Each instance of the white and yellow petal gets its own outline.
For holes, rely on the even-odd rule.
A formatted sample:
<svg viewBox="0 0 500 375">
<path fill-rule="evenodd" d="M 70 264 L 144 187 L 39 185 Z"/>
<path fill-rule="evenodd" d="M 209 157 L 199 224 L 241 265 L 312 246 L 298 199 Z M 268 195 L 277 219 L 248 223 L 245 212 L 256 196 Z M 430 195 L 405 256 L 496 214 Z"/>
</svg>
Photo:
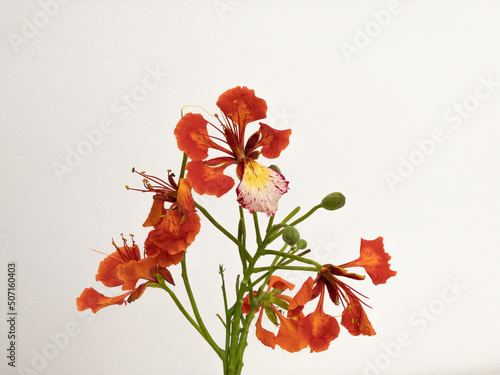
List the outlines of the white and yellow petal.
<svg viewBox="0 0 500 375">
<path fill-rule="evenodd" d="M 278 201 L 284 193 L 288 192 L 288 183 L 282 175 L 273 169 L 264 166 L 253 160 L 247 160 L 244 165 L 243 174 L 239 185 L 236 190 L 237 194 L 237 200 L 242 206 L 250 211 L 250 213 L 257 212 L 264 212 L 269 216 L 274 215 L 278 207 Z"/>
</svg>

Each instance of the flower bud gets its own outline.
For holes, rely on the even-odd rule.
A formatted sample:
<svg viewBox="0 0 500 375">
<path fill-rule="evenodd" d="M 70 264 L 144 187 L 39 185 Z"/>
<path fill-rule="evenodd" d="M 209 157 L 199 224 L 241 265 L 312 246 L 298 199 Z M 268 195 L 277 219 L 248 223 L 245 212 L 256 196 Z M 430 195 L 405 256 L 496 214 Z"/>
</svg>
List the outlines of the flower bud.
<svg viewBox="0 0 500 375">
<path fill-rule="evenodd" d="M 328 195 L 324 198 L 323 199 L 321 203 L 321 207 L 327 210 L 336 210 L 344 206 L 345 204 L 345 197 L 342 193 L 338 192 L 335 192 Z"/>
<path fill-rule="evenodd" d="M 300 235 L 298 231 L 295 227 L 291 226 L 287 226 L 283 231 L 282 237 L 284 242 L 289 245 L 292 246 L 296 245 L 300 239 Z"/>
<path fill-rule="evenodd" d="M 300 239 L 297 243 L 297 248 L 301 250 L 306 248 L 307 246 L 307 241 L 303 239 Z"/>
</svg>

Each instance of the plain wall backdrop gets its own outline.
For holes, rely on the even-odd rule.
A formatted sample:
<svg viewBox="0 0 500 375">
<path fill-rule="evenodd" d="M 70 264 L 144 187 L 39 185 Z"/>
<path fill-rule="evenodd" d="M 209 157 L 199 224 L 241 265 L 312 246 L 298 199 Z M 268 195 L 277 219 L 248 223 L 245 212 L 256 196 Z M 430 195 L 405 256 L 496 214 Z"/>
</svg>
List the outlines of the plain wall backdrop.
<svg viewBox="0 0 500 375">
<path fill-rule="evenodd" d="M 123 185 L 140 186 L 140 178 L 130 172 L 132 166 L 159 176 L 179 168 L 182 156 L 172 135 L 183 105 L 199 105 L 215 113 L 217 97 L 229 88 L 245 84 L 268 102 L 268 124 L 279 129 L 292 129 L 291 143 L 276 162 L 290 183 L 290 190 L 280 201 L 277 220 L 300 204 L 304 212 L 332 191 L 340 191 L 348 198 L 345 207 L 335 212 L 320 211 L 298 227 L 317 260 L 338 265 L 357 258 L 360 238 L 371 239 L 382 236 L 397 276 L 376 288 L 367 281 L 355 287 L 370 297 L 368 315 L 378 335 L 353 337 L 343 328 L 327 352 L 309 354 L 308 349 L 295 354 L 263 347 L 252 332 L 245 358 L 245 373 L 302 374 L 497 374 L 500 370 L 499 278 L 500 146 L 500 3 L 488 1 L 271 1 L 229 0 L 189 1 L 75 0 L 5 1 L 0 1 L 1 210 L 0 239 L 0 373 L 5 374 L 207 374 L 223 373 L 217 356 L 182 316 L 164 291 L 150 288 L 136 303 L 109 307 L 95 314 L 77 312 L 75 300 L 85 287 L 99 287 L 94 278 L 102 255 L 92 251 L 112 252 L 111 239 L 133 232 L 140 244 L 149 231 L 141 226 L 150 208 L 151 196 L 126 190 Z M 220 343 L 224 333 L 216 314 L 222 312 L 218 264 L 225 264 L 229 285 L 235 282 L 239 262 L 235 248 L 204 219 L 202 231 L 187 253 L 192 285 L 208 327 Z M 8 367 L 7 272 L 9 263 L 16 263 L 16 368 Z M 234 190 L 222 198 L 196 197 L 225 225 L 234 229 L 238 215 Z M 294 283 L 305 281 L 306 274 L 280 274 Z M 173 267 L 173 275 L 179 280 L 179 267 Z"/>
</svg>

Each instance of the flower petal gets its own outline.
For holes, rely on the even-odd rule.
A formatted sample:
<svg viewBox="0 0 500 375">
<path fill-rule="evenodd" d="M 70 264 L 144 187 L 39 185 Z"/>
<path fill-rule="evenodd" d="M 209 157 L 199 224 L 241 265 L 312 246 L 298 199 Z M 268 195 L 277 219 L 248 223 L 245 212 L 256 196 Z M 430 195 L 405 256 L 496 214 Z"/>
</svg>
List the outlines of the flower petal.
<svg viewBox="0 0 500 375">
<path fill-rule="evenodd" d="M 349 296 L 350 304 L 346 308 L 343 313 L 341 321 L 341 324 L 348 330 L 351 335 L 356 336 L 361 335 L 359 334 L 370 336 L 375 335 L 376 333 L 371 324 L 361 304 L 358 299 L 354 296 Z"/>
<path fill-rule="evenodd" d="M 271 288 L 276 288 L 282 291 L 288 290 L 286 289 L 293 290 L 295 286 L 295 285 L 289 282 L 278 276 L 272 275 L 269 279 L 268 283 L 266 284 Z"/>
<path fill-rule="evenodd" d="M 183 216 L 185 216 L 191 213 L 195 212 L 195 204 L 191 192 L 191 186 L 190 181 L 184 178 L 179 179 L 179 186 L 177 194 L 176 205 L 180 211 Z"/>
<path fill-rule="evenodd" d="M 131 261 L 124 264 L 119 265 L 117 269 L 118 276 L 124 283 L 122 287 L 123 290 L 129 290 L 135 288 L 136 285 L 139 279 L 145 279 L 151 281 L 158 281 L 154 278 L 153 278 L 150 271 L 152 267 L 156 265 L 157 263 L 156 259 L 148 257 L 135 261 Z"/>
<path fill-rule="evenodd" d="M 97 274 L 95 277 L 96 281 L 100 281 L 106 286 L 111 287 L 120 286 L 125 282 L 118 277 L 117 270 L 118 265 L 124 263 L 118 251 L 116 251 L 109 255 L 100 262 Z"/>
<path fill-rule="evenodd" d="M 300 289 L 290 302 L 288 310 L 288 316 L 297 317 L 302 311 L 306 303 L 312 299 L 313 280 L 310 276 L 304 283 Z"/>
<path fill-rule="evenodd" d="M 149 234 L 145 242 L 146 254 L 149 257 L 155 257 L 160 256 L 159 263 L 162 267 L 166 267 L 171 264 L 166 265 L 171 261 L 179 261 L 176 264 L 182 260 L 183 253 L 194 240 L 200 229 L 200 219 L 196 212 L 191 213 L 183 216 L 178 209 L 170 209 L 160 222 L 154 228 Z M 172 258 L 173 254 L 178 256 Z"/>
<path fill-rule="evenodd" d="M 94 314 L 101 309 L 101 308 L 116 304 L 116 305 L 120 305 L 126 303 L 125 298 L 129 296 L 133 291 L 133 290 L 119 296 L 113 297 L 107 297 L 92 288 L 87 288 L 82 292 L 81 296 L 76 299 L 77 307 L 78 311 L 83 311 L 90 308 Z"/>
<path fill-rule="evenodd" d="M 264 100 L 255 96 L 255 92 L 245 87 L 238 86 L 223 93 L 219 98 L 217 102 L 217 105 L 227 117 L 240 126 L 241 132 L 244 132 L 245 125 L 251 122 L 265 118 L 267 111 L 267 104 Z"/>
<path fill-rule="evenodd" d="M 274 350 L 276 343 L 276 336 L 271 332 L 267 330 L 262 327 L 262 321 L 263 311 L 265 310 L 261 309 L 260 313 L 256 322 L 256 335 L 259 340 L 266 346 L 270 347 Z"/>
<path fill-rule="evenodd" d="M 308 315 L 300 321 L 300 333 L 306 340 L 311 352 L 319 352 L 327 350 L 331 342 L 338 337 L 340 330 L 337 320 L 333 317 L 324 313 L 322 309 L 317 309 L 316 311 Z"/>
<path fill-rule="evenodd" d="M 148 227 L 156 225 L 160 220 L 161 222 L 162 215 L 163 217 L 165 213 L 164 202 L 166 201 L 159 199 L 153 199 L 153 202 L 152 207 L 148 216 L 146 220 L 143 224 L 143 227 Z"/>
<path fill-rule="evenodd" d="M 260 123 L 261 128 L 260 129 L 261 138 L 255 147 L 263 146 L 261 152 L 264 157 L 269 158 L 276 158 L 280 156 L 281 151 L 285 149 L 289 144 L 289 138 L 291 134 L 291 129 L 283 130 L 277 130 L 263 123 Z"/>
<path fill-rule="evenodd" d="M 199 114 L 188 113 L 182 117 L 178 123 L 174 131 L 177 141 L 178 148 L 186 153 L 189 158 L 193 160 L 204 160 L 208 155 L 208 149 L 213 143 L 210 139 L 206 128 L 208 122 Z"/>
<path fill-rule="evenodd" d="M 257 212 L 264 212 L 269 216 L 274 215 L 278 207 L 278 201 L 288 190 L 288 184 L 283 175 L 272 169 L 261 165 L 253 160 L 245 161 L 242 179 L 237 189 L 237 200 L 242 206 L 250 211 L 250 213 Z"/>
<path fill-rule="evenodd" d="M 397 272 L 390 269 L 389 261 L 392 257 L 384 251 L 383 237 L 379 237 L 374 240 L 367 240 L 361 239 L 360 258 L 340 266 L 341 268 L 354 267 L 363 267 L 370 277 L 374 285 L 386 283 L 387 279 L 397 274 Z"/>
<path fill-rule="evenodd" d="M 220 197 L 229 191 L 234 185 L 234 179 L 228 176 L 223 173 L 225 168 L 231 164 L 227 164 L 227 163 L 217 167 L 210 167 L 206 165 L 201 161 L 192 161 L 188 163 L 186 170 L 188 170 L 187 178 L 191 183 L 194 190 L 199 194 L 205 194 L 214 195 Z"/>
<path fill-rule="evenodd" d="M 289 352 L 296 352 L 301 350 L 307 347 L 307 342 L 304 337 L 300 333 L 300 328 L 299 321 L 293 318 L 289 319 L 284 317 L 279 311 L 275 310 L 275 314 L 276 313 L 280 321 L 280 327 L 277 335 L 276 336 L 275 343 L 285 350 Z"/>
</svg>

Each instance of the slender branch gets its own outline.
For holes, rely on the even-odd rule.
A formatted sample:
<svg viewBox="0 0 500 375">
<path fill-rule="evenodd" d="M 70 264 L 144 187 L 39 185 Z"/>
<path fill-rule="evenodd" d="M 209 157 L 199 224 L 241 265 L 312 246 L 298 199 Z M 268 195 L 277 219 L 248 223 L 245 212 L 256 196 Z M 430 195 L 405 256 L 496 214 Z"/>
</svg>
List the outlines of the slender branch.
<svg viewBox="0 0 500 375">
<path fill-rule="evenodd" d="M 229 360 L 228 355 L 227 356 L 230 343 L 230 327 L 231 329 L 230 323 L 231 315 L 228 308 L 227 294 L 226 291 L 224 274 L 224 270 L 221 264 L 219 268 L 219 273 L 221 276 L 221 280 L 222 282 L 221 287 L 223 296 L 225 316 L 226 321 L 225 322 L 226 335 L 225 340 L 225 345 L 223 362 L 224 374 L 226 374 Z"/>
<path fill-rule="evenodd" d="M 316 266 L 318 271 L 322 266 L 320 264 L 313 260 L 296 255 L 273 250 L 266 250 L 262 252 L 265 255 L 275 255 L 279 257 L 289 258 L 298 261 Z"/>
<path fill-rule="evenodd" d="M 322 207 L 320 203 L 312 208 L 305 214 L 298 219 L 291 223 L 290 226 L 294 226 L 303 221 L 309 217 L 317 210 Z"/>
<path fill-rule="evenodd" d="M 316 272 L 319 270 L 315 267 L 311 267 L 295 266 L 277 266 L 271 267 L 260 267 L 254 268 L 254 272 L 256 273 L 261 272 L 273 272 L 276 270 L 289 270 L 308 271 L 312 271 Z"/>
<path fill-rule="evenodd" d="M 206 209 L 197 203 L 195 201 L 195 206 L 198 210 L 202 212 L 205 217 L 218 229 L 232 241 L 240 248 L 242 246 L 241 242 L 230 233 L 223 227 L 210 215 Z M 245 256 L 247 259 L 251 259 L 251 257 L 249 253 L 248 253 L 245 248 Z"/>
<path fill-rule="evenodd" d="M 206 340 L 223 361 L 224 359 L 225 353 L 215 342 L 208 331 L 202 319 L 197 306 L 189 281 L 187 272 L 186 259 L 186 252 L 181 262 L 182 270 L 182 278 L 184 282 L 185 288 L 188 295 L 191 306 L 197 322 L 201 331 Z"/>
<path fill-rule="evenodd" d="M 195 321 L 190 315 L 179 300 L 173 291 L 167 286 L 162 278 L 158 284 L 151 283 L 150 286 L 157 287 L 162 289 L 166 291 L 170 296 L 176 305 L 177 307 L 185 317 L 198 332 L 206 339 L 206 338 L 203 332 Z M 159 278 L 160 279 L 161 275 Z"/>
<path fill-rule="evenodd" d="M 255 229 L 257 245 L 259 246 L 262 244 L 262 240 L 260 232 L 260 229 L 258 221 L 258 217 L 256 212 L 253 212 L 253 217 Z"/>
<path fill-rule="evenodd" d="M 188 158 L 186 153 L 183 153 L 183 158 L 179 175 L 179 179 L 182 178 L 184 178 L 186 166 L 187 164 Z"/>
</svg>

